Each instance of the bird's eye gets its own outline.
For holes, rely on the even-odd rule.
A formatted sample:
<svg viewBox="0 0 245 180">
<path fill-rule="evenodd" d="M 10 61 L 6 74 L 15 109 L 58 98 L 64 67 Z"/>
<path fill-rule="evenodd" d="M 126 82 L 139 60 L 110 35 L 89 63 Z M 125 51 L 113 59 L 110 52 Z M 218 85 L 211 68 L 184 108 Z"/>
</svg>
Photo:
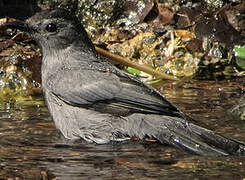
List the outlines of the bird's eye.
<svg viewBox="0 0 245 180">
<path fill-rule="evenodd" d="M 57 29 L 56 25 L 53 23 L 51 23 L 46 26 L 46 30 L 49 32 L 55 32 Z"/>
</svg>

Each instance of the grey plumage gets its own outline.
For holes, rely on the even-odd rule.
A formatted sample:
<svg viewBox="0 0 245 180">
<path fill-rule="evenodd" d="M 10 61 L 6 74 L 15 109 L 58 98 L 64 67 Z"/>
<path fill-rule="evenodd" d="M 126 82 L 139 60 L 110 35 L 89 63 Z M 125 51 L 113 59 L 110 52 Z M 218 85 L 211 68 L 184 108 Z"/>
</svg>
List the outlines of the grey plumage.
<svg viewBox="0 0 245 180">
<path fill-rule="evenodd" d="M 42 61 L 42 85 L 45 98 L 48 108 L 57 127 L 65 137 L 71 139 L 82 138 L 90 142 L 94 142 L 99 144 L 129 139 L 132 135 L 140 138 L 151 137 L 158 139 L 162 143 L 166 143 L 193 153 L 210 156 L 234 154 L 244 152 L 244 143 L 229 139 L 216 134 L 211 131 L 188 122 L 187 117 L 158 92 L 134 77 L 118 69 L 101 56 L 96 52 L 84 29 L 76 17 L 69 12 L 64 10 L 48 10 L 39 13 L 26 21 L 26 23 L 21 22 L 5 24 L 6 26 L 18 28 L 26 31 L 35 39 L 42 49 L 43 60 Z"/>
</svg>

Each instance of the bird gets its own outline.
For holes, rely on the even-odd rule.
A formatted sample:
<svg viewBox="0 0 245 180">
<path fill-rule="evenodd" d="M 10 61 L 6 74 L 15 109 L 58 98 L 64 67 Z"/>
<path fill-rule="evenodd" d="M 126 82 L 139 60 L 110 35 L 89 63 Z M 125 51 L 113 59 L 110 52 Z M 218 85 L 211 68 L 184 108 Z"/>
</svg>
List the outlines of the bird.
<svg viewBox="0 0 245 180">
<path fill-rule="evenodd" d="M 243 142 L 227 138 L 212 131 L 194 124 L 187 116 L 155 89 L 141 81 L 136 77 L 116 67 L 96 51 L 94 46 L 82 24 L 72 11 L 64 9 L 47 9 L 39 12 L 25 21 L 18 21 L 6 23 L 4 27 L 18 29 L 26 32 L 29 36 L 35 40 L 41 49 L 42 57 L 41 75 L 44 98 L 49 111 L 57 129 L 68 139 L 82 139 L 90 143 L 102 144 L 125 141 L 133 137 L 140 139 L 149 138 L 154 138 L 160 143 L 172 146 L 193 154 L 204 156 L 224 156 L 236 154 L 244 154 L 245 150 L 245 145 Z"/>
</svg>

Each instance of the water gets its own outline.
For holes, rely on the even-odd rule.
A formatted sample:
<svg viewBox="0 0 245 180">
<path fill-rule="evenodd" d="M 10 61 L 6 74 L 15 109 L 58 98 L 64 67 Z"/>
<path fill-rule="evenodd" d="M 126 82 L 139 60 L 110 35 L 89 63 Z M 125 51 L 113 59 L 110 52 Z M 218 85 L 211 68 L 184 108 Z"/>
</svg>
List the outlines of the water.
<svg viewBox="0 0 245 180">
<path fill-rule="evenodd" d="M 210 158 L 191 155 L 171 147 L 152 143 L 133 141 L 121 143 L 113 143 L 105 145 L 101 145 L 89 144 L 83 141 L 69 141 L 63 138 L 55 128 L 47 110 L 41 98 L 36 97 L 32 100 L 0 106 L 0 179 L 42 179 L 46 180 L 53 179 L 66 179 L 70 180 L 75 179 L 147 179 L 217 179 L 241 179 L 245 178 L 245 157 L 234 156 L 224 157 Z M 240 78 L 232 81 L 226 80 L 217 82 L 211 81 L 205 81 L 189 83 L 183 88 L 173 90 L 170 83 L 159 84 L 155 86 L 177 106 L 196 120 L 198 124 L 209 128 L 228 137 L 233 137 L 237 139 L 245 141 L 245 123 L 229 116 L 229 109 L 236 104 L 242 95 L 242 90 L 245 80 Z"/>
</svg>

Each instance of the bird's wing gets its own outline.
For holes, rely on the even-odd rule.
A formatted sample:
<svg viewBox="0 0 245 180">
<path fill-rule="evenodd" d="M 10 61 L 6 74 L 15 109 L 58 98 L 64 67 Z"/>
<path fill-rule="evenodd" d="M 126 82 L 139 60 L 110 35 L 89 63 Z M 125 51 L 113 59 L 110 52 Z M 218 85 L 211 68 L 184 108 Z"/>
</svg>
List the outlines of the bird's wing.
<svg viewBox="0 0 245 180">
<path fill-rule="evenodd" d="M 120 115 L 125 115 L 137 112 L 143 113 L 166 114 L 164 115 L 180 116 L 178 109 L 169 102 L 162 96 L 158 92 L 144 84 L 127 76 L 121 77 L 113 73 L 93 70 L 76 70 L 64 70 L 56 74 L 50 78 L 47 84 L 50 91 L 65 102 L 72 105 L 80 106 L 86 108 L 92 108 L 97 111 Z"/>
</svg>

